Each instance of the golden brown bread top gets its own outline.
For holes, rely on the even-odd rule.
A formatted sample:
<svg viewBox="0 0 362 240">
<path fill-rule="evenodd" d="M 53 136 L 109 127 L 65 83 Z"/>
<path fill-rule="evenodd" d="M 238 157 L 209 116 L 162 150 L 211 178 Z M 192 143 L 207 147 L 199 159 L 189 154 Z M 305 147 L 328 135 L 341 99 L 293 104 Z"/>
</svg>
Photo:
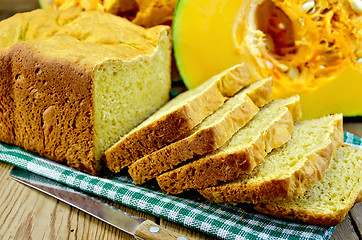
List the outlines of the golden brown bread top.
<svg viewBox="0 0 362 240">
<path fill-rule="evenodd" d="M 127 20 L 114 15 L 95 11 L 84 12 L 77 8 L 71 8 L 63 11 L 59 10 L 46 10 L 40 9 L 25 13 L 17 14 L 10 18 L 0 22 L 0 49 L 7 48 L 17 43 L 25 41 L 27 45 L 39 50 L 44 54 L 50 57 L 55 56 L 73 62 L 90 65 L 93 65 L 108 59 L 116 58 L 126 62 L 136 58 L 140 55 L 151 55 L 154 51 L 158 43 L 159 35 L 163 34 L 167 34 L 169 27 L 165 26 L 158 26 L 150 29 L 146 29 L 131 23 Z"/>
<path fill-rule="evenodd" d="M 53 0 L 53 7 L 60 9 L 67 9 L 73 7 L 78 7 L 86 11 L 98 10 L 99 11 L 111 13 L 119 16 L 126 17 L 134 23 L 148 28 L 153 26 L 160 25 L 171 25 L 172 23 L 174 13 L 178 0 L 95 0 L 91 1 L 77 0 Z"/>
</svg>

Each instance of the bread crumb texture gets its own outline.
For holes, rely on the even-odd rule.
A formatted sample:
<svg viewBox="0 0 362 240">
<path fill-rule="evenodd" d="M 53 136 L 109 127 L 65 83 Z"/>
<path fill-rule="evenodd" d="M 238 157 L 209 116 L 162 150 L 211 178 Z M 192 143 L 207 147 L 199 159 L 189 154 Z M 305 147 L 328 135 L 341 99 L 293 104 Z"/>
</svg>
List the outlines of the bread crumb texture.
<svg viewBox="0 0 362 240">
<path fill-rule="evenodd" d="M 301 220 L 313 224 L 329 226 L 339 224 L 345 217 L 348 212 L 356 203 L 361 201 L 362 187 L 362 149 L 357 150 L 350 146 L 346 145 L 342 145 L 337 151 L 337 153 L 332 162 L 323 179 L 310 189 L 306 191 L 304 195 L 295 197 L 287 200 L 281 199 L 264 202 L 258 204 L 254 207 L 259 211 L 276 216 Z"/>
<path fill-rule="evenodd" d="M 94 174 L 99 174 L 102 166 L 100 159 L 102 153 L 129 131 L 166 103 L 171 83 L 170 77 L 171 47 L 169 26 L 162 26 L 146 29 L 131 23 L 127 20 L 110 14 L 95 11 L 83 12 L 75 7 L 67 10 L 35 10 L 31 12 L 17 14 L 10 18 L 0 22 L 0 79 L 0 139 L 5 142 L 16 145 L 56 161 L 64 162 L 73 167 Z"/>
<path fill-rule="evenodd" d="M 239 130 L 227 141 L 218 149 L 187 164 L 158 176 L 157 180 L 162 190 L 169 193 L 178 194 L 191 188 L 200 189 L 219 184 L 219 183 L 233 180 L 246 171 L 251 171 L 271 150 L 280 146 L 290 139 L 292 128 L 293 130 L 293 120 L 301 116 L 299 96 L 294 96 L 289 98 L 276 100 L 266 105 L 243 127 Z"/>
<path fill-rule="evenodd" d="M 123 168 L 131 164 L 137 160 L 149 154 L 171 142 L 184 136 L 204 119 L 211 114 L 222 105 L 228 97 L 232 96 L 245 86 L 251 83 L 249 72 L 245 64 L 242 63 L 232 67 L 214 76 L 204 83 L 196 88 L 187 91 L 179 95 L 173 99 L 142 123 L 121 139 L 103 154 L 103 159 L 111 171 L 118 172 Z"/>
<path fill-rule="evenodd" d="M 221 185 L 200 190 L 200 193 L 206 197 L 210 201 L 219 203 L 258 202 L 276 198 L 291 198 L 298 195 L 303 195 L 305 191 L 322 179 L 330 163 L 331 159 L 335 154 L 337 149 L 343 142 L 342 117 L 340 113 L 311 120 L 297 121 L 292 132 L 291 138 L 287 143 L 280 147 L 275 149 L 269 154 L 254 168 L 252 172 L 241 174 L 237 180 Z"/>
<path fill-rule="evenodd" d="M 258 99 L 258 104 L 262 105 L 270 101 L 272 96 L 271 87 L 272 89 L 272 79 L 263 79 L 252 84 L 241 90 L 235 95 L 227 100 L 222 106 L 196 126 L 182 139 L 172 143 L 138 160 L 129 166 L 128 172 L 132 178 L 137 184 L 141 184 L 174 167 L 184 162 L 197 156 L 203 155 L 217 149 L 229 139 L 257 113 L 259 109 L 251 99 Z"/>
</svg>

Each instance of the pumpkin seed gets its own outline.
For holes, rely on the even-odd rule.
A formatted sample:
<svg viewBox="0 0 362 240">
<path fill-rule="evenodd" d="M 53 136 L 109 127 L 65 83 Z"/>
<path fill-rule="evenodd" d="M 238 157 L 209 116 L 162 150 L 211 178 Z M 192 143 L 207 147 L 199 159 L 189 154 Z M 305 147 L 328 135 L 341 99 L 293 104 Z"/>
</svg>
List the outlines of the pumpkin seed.
<svg viewBox="0 0 362 240">
<path fill-rule="evenodd" d="M 307 1 L 302 4 L 301 6 L 302 10 L 307 12 L 311 10 L 313 7 L 314 9 L 315 4 L 315 1 L 311 0 L 312 1 Z"/>
<path fill-rule="evenodd" d="M 293 67 L 289 69 L 288 74 L 290 78 L 294 80 L 295 79 L 299 77 L 299 70 L 297 68 Z"/>
<path fill-rule="evenodd" d="M 283 64 L 279 64 L 278 66 L 283 72 L 287 72 L 289 69 L 289 67 L 287 65 Z"/>
<path fill-rule="evenodd" d="M 362 1 L 360 0 L 349 0 L 350 4 L 352 8 L 356 13 L 361 14 L 362 12 Z"/>
<path fill-rule="evenodd" d="M 278 26 L 279 29 L 285 29 L 286 27 L 285 23 L 279 23 Z"/>
<path fill-rule="evenodd" d="M 265 61 L 268 68 L 269 69 L 273 69 L 274 66 L 273 63 L 268 60 Z"/>
</svg>

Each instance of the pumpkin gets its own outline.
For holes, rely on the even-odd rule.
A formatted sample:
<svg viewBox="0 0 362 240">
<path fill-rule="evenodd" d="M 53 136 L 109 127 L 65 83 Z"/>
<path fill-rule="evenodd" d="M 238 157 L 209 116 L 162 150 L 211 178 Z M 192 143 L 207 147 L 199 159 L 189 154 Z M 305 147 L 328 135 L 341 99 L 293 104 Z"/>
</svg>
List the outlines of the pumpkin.
<svg viewBox="0 0 362 240">
<path fill-rule="evenodd" d="M 86 11 L 97 10 L 107 12 L 127 18 L 134 23 L 146 27 L 150 27 L 162 24 L 171 25 L 175 8 L 178 0 L 51 0 L 53 1 L 45 0 L 39 0 L 40 6 L 43 8 L 50 8 L 52 7 L 60 9 L 66 9 L 72 7 L 78 7 Z"/>
<path fill-rule="evenodd" d="M 255 80 L 271 76 L 274 80 L 273 97 L 279 98 L 297 94 L 301 96 L 303 118 L 309 118 L 321 116 L 329 113 L 340 112 L 347 116 L 362 116 L 362 0 L 356 0 L 302 0 L 244 0 L 236 1 L 214 0 L 180 0 L 176 8 L 172 29 L 173 33 L 174 54 L 179 72 L 187 87 L 194 88 L 216 73 L 241 62 L 247 63 L 252 76 Z"/>
</svg>

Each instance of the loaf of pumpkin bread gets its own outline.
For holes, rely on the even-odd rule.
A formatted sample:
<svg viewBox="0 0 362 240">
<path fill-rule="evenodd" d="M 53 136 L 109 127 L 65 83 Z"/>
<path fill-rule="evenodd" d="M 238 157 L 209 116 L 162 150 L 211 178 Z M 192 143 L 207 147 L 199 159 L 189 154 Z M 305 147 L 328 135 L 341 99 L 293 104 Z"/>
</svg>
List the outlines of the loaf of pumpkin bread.
<svg viewBox="0 0 362 240">
<path fill-rule="evenodd" d="M 175 169 L 160 175 L 157 178 L 158 183 L 162 190 L 168 193 L 178 194 L 191 188 L 199 189 L 215 185 L 221 182 L 231 181 L 236 178 L 245 171 L 251 171 L 271 150 L 280 146 L 290 139 L 294 120 L 298 119 L 301 115 L 301 109 L 298 95 L 285 99 L 275 100 L 265 106 L 243 127 L 232 136 L 225 144 L 215 151 L 203 156 Z"/>
<path fill-rule="evenodd" d="M 199 123 L 222 105 L 224 104 L 228 97 L 232 96 L 245 86 L 251 83 L 249 72 L 245 64 L 242 63 L 225 70 L 214 76 L 204 83 L 196 88 L 192 89 L 180 94 L 169 102 L 150 117 L 123 137 L 103 154 L 102 158 L 110 170 L 114 172 L 118 172 L 123 168 L 131 164 L 137 160 L 147 155 L 173 141 L 184 136 Z"/>
<path fill-rule="evenodd" d="M 139 185 L 147 181 L 187 160 L 199 155 L 202 155 L 215 150 L 227 141 L 230 137 L 250 120 L 259 110 L 260 106 L 256 106 L 251 99 L 258 99 L 257 103 L 263 105 L 271 100 L 272 96 L 272 79 L 268 78 L 256 82 L 248 86 L 232 97 L 211 115 L 206 118 L 190 132 L 187 136 L 180 140 L 172 143 L 138 160 L 128 167 L 128 171 L 133 180 Z"/>
<path fill-rule="evenodd" d="M 292 137 L 287 143 L 273 151 L 249 173 L 244 173 L 231 182 L 199 190 L 202 195 L 211 202 L 224 203 L 251 202 L 256 203 L 280 198 L 287 199 L 302 195 L 315 184 L 322 179 L 331 162 L 338 148 L 343 143 L 342 114 L 334 114 L 315 119 L 301 121 L 297 121 L 292 132 Z"/>
<path fill-rule="evenodd" d="M 357 150 L 348 145 L 342 145 L 337 151 L 336 155 L 333 159 L 330 166 L 326 172 L 323 179 L 310 189 L 306 191 L 304 195 L 295 197 L 291 199 L 277 199 L 259 203 L 254 207 L 259 211 L 271 215 L 279 217 L 301 220 L 308 223 L 312 224 L 328 226 L 336 225 L 342 222 L 348 212 L 355 204 L 362 201 L 362 149 Z"/>
<path fill-rule="evenodd" d="M 39 10 L 18 14 L 0 22 L 0 141 L 13 144 L 58 162 L 65 162 L 70 166 L 92 174 L 99 174 L 102 166 L 100 159 L 103 152 L 114 144 L 120 137 L 128 132 L 167 102 L 171 83 L 170 77 L 171 47 L 169 26 L 162 26 L 146 29 L 131 23 L 127 20 L 113 15 L 96 11 L 83 12 L 76 8 L 65 10 Z"/>
</svg>

